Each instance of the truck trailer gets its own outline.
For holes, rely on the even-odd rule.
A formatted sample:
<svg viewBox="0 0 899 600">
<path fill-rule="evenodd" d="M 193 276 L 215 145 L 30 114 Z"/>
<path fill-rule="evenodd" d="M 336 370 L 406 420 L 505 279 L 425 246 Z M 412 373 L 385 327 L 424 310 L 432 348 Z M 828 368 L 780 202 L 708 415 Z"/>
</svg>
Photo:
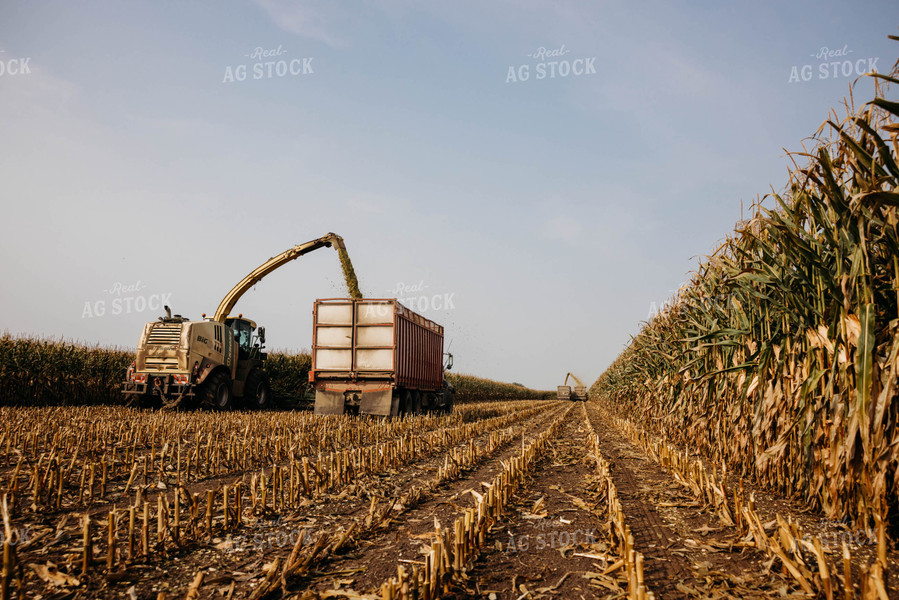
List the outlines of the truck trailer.
<svg viewBox="0 0 899 600">
<path fill-rule="evenodd" d="M 452 355 L 447 355 L 447 362 L 444 368 L 444 338 L 442 326 L 408 309 L 395 299 L 365 299 L 340 298 L 317 300 L 314 305 L 313 322 L 312 366 L 308 377 L 315 391 L 314 413 L 319 415 L 353 413 L 386 416 L 395 416 L 432 410 L 448 412 L 452 409 L 453 387 L 445 380 L 444 370 L 452 367 Z"/>
</svg>

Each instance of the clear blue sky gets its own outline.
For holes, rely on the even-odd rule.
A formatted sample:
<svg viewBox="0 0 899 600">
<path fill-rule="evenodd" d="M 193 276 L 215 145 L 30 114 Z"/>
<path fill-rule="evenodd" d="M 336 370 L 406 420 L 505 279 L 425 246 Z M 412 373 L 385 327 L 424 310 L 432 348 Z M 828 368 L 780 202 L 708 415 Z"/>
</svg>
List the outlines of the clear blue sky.
<svg viewBox="0 0 899 600">
<path fill-rule="evenodd" d="M 167 294 L 175 310 L 194 318 L 212 310 L 232 285 L 268 257 L 332 230 L 344 236 L 366 296 L 441 297 L 442 307 L 421 312 L 446 326 L 457 370 L 543 388 L 555 387 L 569 370 L 591 383 L 616 356 L 649 313 L 685 281 L 697 258 L 715 249 L 756 196 L 786 184 L 786 149 L 797 150 L 847 94 L 857 64 L 887 72 L 897 58 L 899 5 L 894 2 L 295 2 L 260 0 L 256 2 L 3 2 L 0 7 L 0 185 L 3 231 L 0 241 L 0 330 L 133 348 L 142 324 L 161 313 L 146 307 Z M 344 295 L 336 254 L 322 249 L 271 275 L 240 302 L 237 309 L 267 327 L 270 347 L 297 350 L 309 348 L 312 300 Z M 581 75 L 549 77 L 551 61 L 564 61 Z M 856 99 L 870 99 L 871 83 L 857 86 Z M 509 68 L 519 75 L 527 64 L 528 81 L 509 81 Z M 843 54 L 819 59 L 822 47 Z M 274 55 L 257 59 L 256 48 Z"/>
</svg>

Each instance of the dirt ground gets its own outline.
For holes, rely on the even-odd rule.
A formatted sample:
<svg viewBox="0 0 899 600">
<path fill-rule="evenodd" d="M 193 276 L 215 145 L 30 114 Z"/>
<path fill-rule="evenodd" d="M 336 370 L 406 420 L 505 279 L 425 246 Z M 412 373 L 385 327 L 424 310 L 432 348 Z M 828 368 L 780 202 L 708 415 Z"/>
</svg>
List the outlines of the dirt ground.
<svg viewBox="0 0 899 600">
<path fill-rule="evenodd" d="M 304 567 L 285 576 L 267 598 L 381 598 L 381 585 L 402 569 L 423 568 L 436 526 L 447 530 L 527 444 L 560 420 L 560 429 L 529 470 L 502 517 L 493 523 L 476 559 L 446 585 L 443 598 L 485 597 L 494 599 L 559 598 L 626 598 L 628 579 L 610 535 L 607 498 L 587 436 L 595 430 L 637 549 L 644 556 L 643 571 L 647 590 L 657 598 L 774 598 L 809 597 L 783 567 L 740 539 L 735 528 L 722 525 L 716 515 L 624 435 L 591 403 L 553 403 L 495 433 L 501 443 L 488 447 L 489 434 L 478 435 L 456 446 L 474 445 L 478 459 L 451 476 L 436 477 L 448 463 L 446 449 L 424 454 L 411 464 L 362 477 L 349 486 L 305 500 L 298 508 L 244 514 L 240 526 L 207 539 L 188 542 L 153 553 L 150 559 L 119 560 L 112 570 L 105 568 L 103 518 L 109 506 L 96 507 L 95 553 L 85 576 L 77 515 L 51 512 L 14 520 L 10 527 L 22 533 L 16 549 L 24 585 L 23 597 L 58 600 L 82 598 L 130 599 L 187 598 L 213 599 L 258 597 L 260 589 L 270 589 L 273 569 L 297 556 L 309 558 Z M 851 534 L 844 525 L 829 523 L 786 499 L 764 490 L 756 490 L 758 511 L 768 521 L 779 515 L 802 522 L 810 532 L 840 540 Z M 236 473 L 194 484 L 196 492 L 246 478 Z M 862 558 L 871 556 L 869 539 L 854 539 Z M 894 578 L 888 577 L 889 592 L 897 597 Z M 896 553 L 889 554 L 890 565 L 896 567 Z"/>
</svg>

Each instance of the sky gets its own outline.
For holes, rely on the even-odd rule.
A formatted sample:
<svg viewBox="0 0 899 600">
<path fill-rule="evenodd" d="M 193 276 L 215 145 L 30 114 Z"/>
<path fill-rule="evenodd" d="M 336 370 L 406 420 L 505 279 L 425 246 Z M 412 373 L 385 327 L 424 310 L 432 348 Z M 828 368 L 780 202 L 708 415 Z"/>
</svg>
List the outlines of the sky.
<svg viewBox="0 0 899 600">
<path fill-rule="evenodd" d="M 232 286 L 267 258 L 332 231 L 344 237 L 365 297 L 394 297 L 443 326 L 456 371 L 551 390 L 571 371 L 590 385 L 617 356 L 646 319 L 684 283 L 703 256 L 712 253 L 757 198 L 786 185 L 790 158 L 841 104 L 860 72 L 888 72 L 898 56 L 899 3 L 884 1 L 635 2 L 311 1 L 197 2 L 43 1 L 0 3 L 0 331 L 133 349 L 144 322 L 157 319 L 163 302 L 192 319 L 213 311 Z M 310 348 L 313 300 L 346 296 L 336 252 L 323 248 L 279 269 L 249 291 L 234 309 L 266 326 L 269 349 L 296 351 Z M 852 92 L 858 105 L 873 97 L 872 82 L 863 76 Z"/>
</svg>

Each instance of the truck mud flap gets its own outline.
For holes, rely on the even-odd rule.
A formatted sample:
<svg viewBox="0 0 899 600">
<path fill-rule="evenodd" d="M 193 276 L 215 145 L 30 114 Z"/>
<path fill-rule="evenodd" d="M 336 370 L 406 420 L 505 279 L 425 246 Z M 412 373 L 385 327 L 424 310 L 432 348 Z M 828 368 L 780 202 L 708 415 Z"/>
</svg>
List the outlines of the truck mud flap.
<svg viewBox="0 0 899 600">
<path fill-rule="evenodd" d="M 359 410 L 360 414 L 364 414 L 384 416 L 396 416 L 398 412 L 398 399 L 395 399 L 392 390 L 388 389 L 383 391 L 379 391 L 363 392 Z"/>
<path fill-rule="evenodd" d="M 343 392 L 321 390 L 316 390 L 314 409 L 314 414 L 319 415 L 330 415 L 334 414 L 341 415 L 345 413 Z"/>
</svg>

